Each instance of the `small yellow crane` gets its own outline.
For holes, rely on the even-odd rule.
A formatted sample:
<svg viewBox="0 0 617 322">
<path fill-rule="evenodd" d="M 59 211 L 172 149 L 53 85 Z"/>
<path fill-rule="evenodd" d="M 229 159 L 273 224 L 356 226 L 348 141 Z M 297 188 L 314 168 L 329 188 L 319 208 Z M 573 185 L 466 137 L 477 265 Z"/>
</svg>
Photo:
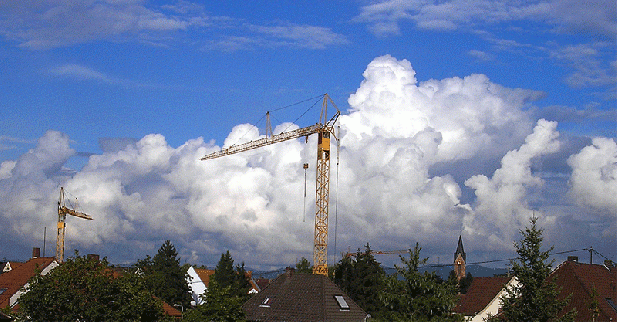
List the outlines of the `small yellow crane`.
<svg viewBox="0 0 617 322">
<path fill-rule="evenodd" d="M 93 220 L 92 217 L 84 213 L 78 212 L 73 209 L 71 209 L 66 206 L 64 189 L 62 186 L 60 190 L 60 195 L 58 203 L 58 214 L 57 233 L 56 256 L 56 261 L 59 263 L 63 262 L 64 258 L 64 251 L 65 231 L 66 225 L 65 221 L 67 215 L 70 215 L 82 218 L 88 220 Z"/>
<path fill-rule="evenodd" d="M 334 125 L 341 113 L 328 94 L 323 94 L 323 100 L 319 123 L 306 127 L 273 135 L 270 125 L 269 118 L 266 121 L 266 137 L 238 145 L 234 145 L 213 153 L 204 156 L 201 160 L 205 160 L 217 158 L 254 149 L 272 144 L 302 137 L 307 137 L 312 134 L 318 133 L 316 177 L 316 208 L 314 238 L 313 261 L 313 274 L 328 275 L 327 257 L 328 219 L 330 159 L 330 139 L 331 135 L 335 137 Z M 336 111 L 333 117 L 328 120 L 327 115 L 328 102 L 335 107 Z"/>
</svg>

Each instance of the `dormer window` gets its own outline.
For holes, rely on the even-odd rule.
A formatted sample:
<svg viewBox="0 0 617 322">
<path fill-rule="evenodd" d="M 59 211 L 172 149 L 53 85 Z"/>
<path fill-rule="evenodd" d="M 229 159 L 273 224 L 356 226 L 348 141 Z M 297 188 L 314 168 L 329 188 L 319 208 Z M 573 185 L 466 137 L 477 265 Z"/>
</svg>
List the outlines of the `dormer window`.
<svg viewBox="0 0 617 322">
<path fill-rule="evenodd" d="M 348 304 L 345 300 L 342 295 L 335 295 L 334 297 L 338 304 L 341 311 L 349 311 L 350 309 L 349 305 Z"/>
</svg>

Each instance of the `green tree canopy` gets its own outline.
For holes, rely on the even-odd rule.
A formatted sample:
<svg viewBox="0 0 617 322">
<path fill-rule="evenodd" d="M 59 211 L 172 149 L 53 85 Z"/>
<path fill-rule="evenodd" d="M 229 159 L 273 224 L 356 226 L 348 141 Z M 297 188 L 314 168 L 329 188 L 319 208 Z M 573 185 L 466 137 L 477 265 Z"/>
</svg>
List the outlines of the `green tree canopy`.
<svg viewBox="0 0 617 322">
<path fill-rule="evenodd" d="M 228 249 L 225 253 L 221 254 L 221 257 L 215 268 L 215 272 L 213 275 L 213 280 L 217 282 L 215 283 L 223 288 L 228 287 L 233 287 L 233 285 L 236 280 L 236 273 L 234 270 L 234 261 Z"/>
<path fill-rule="evenodd" d="M 296 264 L 296 273 L 311 274 L 312 274 L 312 266 L 308 259 L 307 259 L 304 257 L 302 257 L 300 261 L 297 263 Z"/>
<path fill-rule="evenodd" d="M 190 288 L 187 282 L 188 275 L 187 273 L 188 267 L 180 265 L 180 259 L 174 245 L 167 239 L 159 249 L 157 254 L 152 259 L 148 256 L 144 259 L 137 262 L 135 266 L 143 275 L 146 281 L 147 286 L 155 295 L 171 305 L 180 305 L 183 307 L 189 307 L 192 299 L 190 293 Z"/>
<path fill-rule="evenodd" d="M 215 269 L 215 273 L 213 275 L 213 279 L 220 288 L 224 289 L 229 287 L 232 292 L 243 298 L 247 296 L 251 286 L 247 272 L 245 269 L 245 264 L 236 265 L 235 271 L 233 265 L 234 261 L 227 249 L 226 253 L 223 253 Z"/>
<path fill-rule="evenodd" d="M 572 321 L 576 313 L 572 311 L 558 319 L 558 314 L 567 304 L 567 300 L 557 300 L 559 292 L 554 281 L 549 278 L 553 261 L 548 260 L 553 247 L 545 251 L 541 251 L 543 239 L 542 235 L 543 231 L 537 227 L 537 217 L 533 216 L 530 220 L 531 227 L 526 227 L 524 231 L 521 231 L 522 239 L 514 244 L 519 257 L 511 262 L 513 274 L 518 280 L 518 285 L 506 290 L 507 294 L 501 298 L 502 307 L 501 314 L 491 320 L 494 321 L 524 321 L 537 322 L 560 321 Z"/>
<path fill-rule="evenodd" d="M 234 261 L 229 252 L 227 250 L 221 257 L 210 280 L 206 294 L 202 295 L 204 300 L 203 304 L 196 307 L 185 314 L 182 320 L 191 322 L 195 321 L 215 321 L 219 322 L 230 321 L 244 321 L 244 313 L 242 309 L 242 305 L 248 296 L 248 292 L 251 286 L 243 263 L 236 266 L 235 271 L 233 265 Z"/>
<path fill-rule="evenodd" d="M 222 287 L 217 284 L 216 280 L 211 280 L 207 291 L 204 295 L 204 303 L 185 313 L 182 321 L 191 322 L 211 321 L 218 322 L 232 322 L 245 320 L 245 315 L 242 309 L 242 305 L 244 301 L 243 297 L 239 296 L 236 291 L 232 289 L 232 286 Z"/>
<path fill-rule="evenodd" d="M 358 250 L 354 259 L 350 256 L 346 256 L 336 265 L 334 275 L 334 282 L 354 300 L 360 307 L 373 316 L 379 316 L 380 312 L 384 307 L 380 305 L 379 296 L 380 292 L 383 290 L 385 274 L 384 270 L 371 253 L 370 245 L 366 244 L 364 253 Z"/>
<path fill-rule="evenodd" d="M 36 275 L 30 282 L 28 292 L 21 296 L 19 300 L 22 315 L 21 320 L 28 321 L 152 321 L 158 320 L 163 317 L 162 303 L 156 300 L 149 291 L 145 288 L 143 279 L 137 275 L 128 273 L 119 275 L 113 272 L 105 258 L 100 261 L 94 258 L 80 257 L 76 252 L 75 257 L 69 258 L 61 265 L 45 275 Z"/>
<path fill-rule="evenodd" d="M 456 304 L 458 299 L 457 295 L 458 291 L 454 281 L 444 281 L 434 272 L 419 273 L 418 268 L 426 263 L 428 258 L 420 259 L 421 247 L 417 244 L 410 252 L 409 260 L 403 256 L 399 256 L 404 266 L 395 265 L 396 274 L 387 277 L 384 290 L 380 295 L 381 302 L 387 309 L 385 314 L 381 316 L 384 321 L 463 321 L 463 316 L 452 314 L 452 310 Z"/>
</svg>

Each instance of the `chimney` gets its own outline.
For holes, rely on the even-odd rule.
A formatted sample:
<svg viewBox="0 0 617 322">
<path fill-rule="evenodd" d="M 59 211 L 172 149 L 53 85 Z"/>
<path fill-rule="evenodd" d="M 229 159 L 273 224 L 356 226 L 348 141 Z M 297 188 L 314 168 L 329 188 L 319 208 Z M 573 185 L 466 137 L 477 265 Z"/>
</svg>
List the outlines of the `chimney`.
<svg viewBox="0 0 617 322">
<path fill-rule="evenodd" d="M 286 277 L 291 278 L 293 275 L 295 271 L 295 269 L 291 267 L 286 267 L 285 271 Z"/>
<path fill-rule="evenodd" d="M 33 247 L 32 256 L 33 259 L 36 258 L 40 257 L 40 248 L 36 247 Z"/>
<path fill-rule="evenodd" d="M 88 254 L 87 256 L 88 260 L 92 260 L 99 261 L 99 255 L 97 254 Z"/>
<path fill-rule="evenodd" d="M 567 261 L 578 262 L 578 256 L 568 256 L 567 259 Z"/>
</svg>

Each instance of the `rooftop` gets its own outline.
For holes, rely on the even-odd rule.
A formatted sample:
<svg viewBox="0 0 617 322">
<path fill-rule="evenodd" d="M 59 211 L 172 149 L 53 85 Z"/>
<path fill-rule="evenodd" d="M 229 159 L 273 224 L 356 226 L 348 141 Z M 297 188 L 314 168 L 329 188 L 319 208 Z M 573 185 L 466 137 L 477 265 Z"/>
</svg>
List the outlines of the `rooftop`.
<svg viewBox="0 0 617 322">
<path fill-rule="evenodd" d="M 364 321 L 367 315 L 358 305 L 325 276 L 312 274 L 300 274 L 286 273 L 277 277 L 264 289 L 249 299 L 243 306 L 247 320 L 253 321 Z"/>
<path fill-rule="evenodd" d="M 11 297 L 20 290 L 21 287 L 28 283 L 29 279 L 49 265 L 55 260 L 53 257 L 40 257 L 31 259 L 24 263 L 19 263 L 19 266 L 15 263 L 11 263 L 12 270 L 0 274 L 0 309 L 9 306 Z"/>
<path fill-rule="evenodd" d="M 468 316 L 473 316 L 484 309 L 498 294 L 510 280 L 512 277 L 474 277 L 471 285 L 466 294 L 462 295 L 458 304 L 454 309 L 455 312 Z"/>
</svg>

